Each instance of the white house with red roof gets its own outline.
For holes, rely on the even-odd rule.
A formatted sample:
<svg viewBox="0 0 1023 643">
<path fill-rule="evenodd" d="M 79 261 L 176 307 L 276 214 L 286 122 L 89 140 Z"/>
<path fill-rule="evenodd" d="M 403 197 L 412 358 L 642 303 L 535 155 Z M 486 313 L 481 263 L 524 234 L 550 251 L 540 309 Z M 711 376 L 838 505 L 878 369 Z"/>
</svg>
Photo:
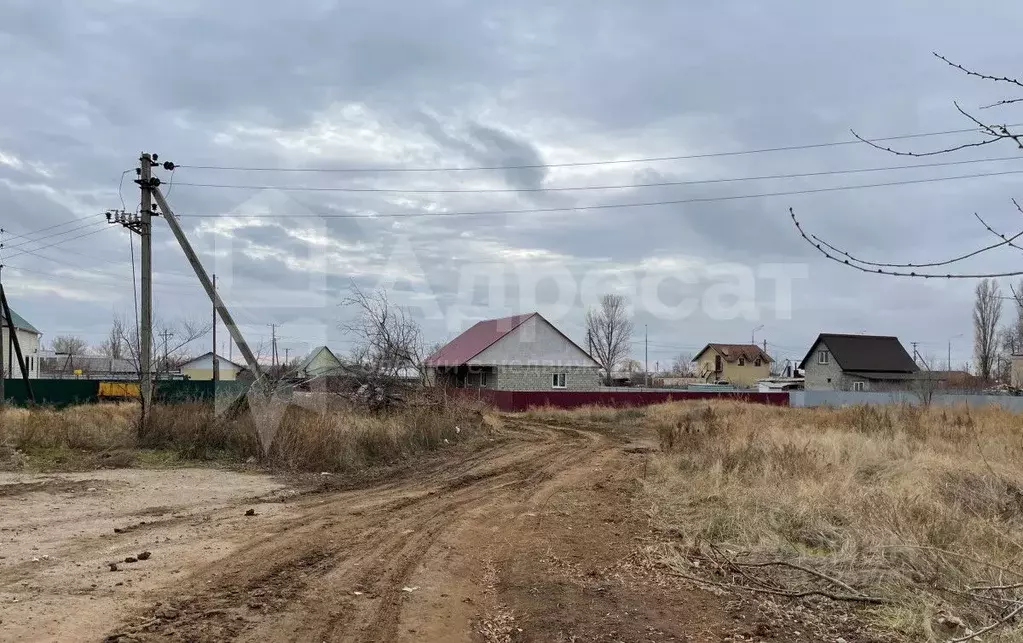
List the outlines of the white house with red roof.
<svg viewBox="0 0 1023 643">
<path fill-rule="evenodd" d="M 555 327 L 540 314 L 536 312 L 478 322 L 428 358 L 426 362 L 433 382 L 438 386 L 527 391 L 552 390 L 593 390 L 600 386 L 599 364 L 584 350 Z"/>
</svg>

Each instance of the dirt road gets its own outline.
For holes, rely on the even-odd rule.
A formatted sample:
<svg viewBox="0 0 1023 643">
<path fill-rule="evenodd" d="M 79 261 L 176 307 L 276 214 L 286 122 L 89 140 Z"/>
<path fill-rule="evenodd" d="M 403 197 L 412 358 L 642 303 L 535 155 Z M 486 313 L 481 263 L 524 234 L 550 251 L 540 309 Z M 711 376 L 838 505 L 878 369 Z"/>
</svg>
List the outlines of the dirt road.
<svg viewBox="0 0 1023 643">
<path fill-rule="evenodd" d="M 715 641 L 756 626 L 755 614 L 737 613 L 715 594 L 665 584 L 648 574 L 634 552 L 649 532 L 633 496 L 646 457 L 636 440 L 506 418 L 490 447 L 455 458 L 439 458 L 402 476 L 364 488 L 296 492 L 264 476 L 196 470 L 101 472 L 51 480 L 0 478 L 0 557 L 0 640 L 376 641 Z M 149 551 L 147 560 L 123 561 Z"/>
</svg>

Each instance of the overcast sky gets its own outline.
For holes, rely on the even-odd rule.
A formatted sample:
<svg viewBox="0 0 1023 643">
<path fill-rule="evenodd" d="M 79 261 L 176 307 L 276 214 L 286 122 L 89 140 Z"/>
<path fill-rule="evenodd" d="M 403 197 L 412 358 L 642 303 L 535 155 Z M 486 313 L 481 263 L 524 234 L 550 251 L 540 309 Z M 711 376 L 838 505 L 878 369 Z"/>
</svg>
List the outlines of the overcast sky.
<svg viewBox="0 0 1023 643">
<path fill-rule="evenodd" d="M 928 159 L 900 158 L 861 144 L 726 156 L 719 153 L 850 140 L 850 128 L 871 138 L 969 128 L 951 102 L 972 110 L 1013 95 L 1011 86 L 967 77 L 931 56 L 933 51 L 993 75 L 1016 75 L 1023 60 L 1017 40 L 1023 5 L 1011 2 L 749 2 L 609 1 L 253 1 L 248 3 L 6 0 L 0 4 L 0 222 L 7 231 L 4 279 L 13 307 L 44 333 L 44 342 L 65 333 L 100 342 L 113 316 L 134 316 L 129 232 L 104 222 L 102 211 L 139 204 L 131 170 L 142 149 L 180 165 L 357 170 L 328 172 L 231 171 L 188 168 L 158 172 L 173 208 L 256 346 L 266 341 L 275 322 L 292 357 L 324 342 L 344 354 L 350 343 L 337 328 L 348 283 L 387 288 L 396 300 L 416 307 L 430 341 L 445 341 L 478 319 L 538 310 L 581 344 L 583 311 L 600 292 L 623 292 L 633 301 L 637 331 L 633 356 L 643 360 L 643 328 L 648 325 L 651 367 L 710 342 L 748 342 L 753 330 L 777 357 L 799 359 L 819 332 L 893 333 L 943 362 L 950 339 L 954 365 L 971 359 L 972 282 L 919 281 L 862 274 L 829 262 L 801 242 L 787 215 L 792 206 L 808 229 L 869 260 L 913 262 L 936 261 L 992 243 L 974 211 L 1005 233 L 1023 230 L 1010 198 L 1023 197 L 1018 174 L 806 194 L 731 199 L 760 194 L 1023 170 L 1023 155 L 1009 143 Z M 208 302 L 164 221 L 154 223 L 155 309 L 162 320 L 210 315 Z M 696 183 L 702 181 L 1006 157 L 1010 160 L 856 174 Z M 1019 252 L 1005 247 L 959 266 L 972 271 L 1023 269 Z M 977 139 L 969 134 L 898 141 L 900 148 L 922 151 Z M 978 112 L 996 122 L 1023 122 L 1023 111 L 1009 107 Z M 778 298 L 777 274 L 793 276 L 791 306 Z M 664 183 L 685 185 L 593 190 L 550 189 Z M 516 169 L 413 172 L 394 170 L 523 166 Z M 571 208 L 666 201 L 663 205 L 578 210 Z M 668 156 L 701 158 L 567 166 Z M 546 211 L 448 216 L 453 212 Z"/>
</svg>

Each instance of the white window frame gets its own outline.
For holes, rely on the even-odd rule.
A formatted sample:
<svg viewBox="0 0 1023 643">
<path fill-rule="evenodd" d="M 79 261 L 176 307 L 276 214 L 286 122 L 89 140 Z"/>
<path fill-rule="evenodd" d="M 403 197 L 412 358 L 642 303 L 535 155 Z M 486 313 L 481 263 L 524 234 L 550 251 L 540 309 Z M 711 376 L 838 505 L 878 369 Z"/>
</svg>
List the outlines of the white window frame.
<svg viewBox="0 0 1023 643">
<path fill-rule="evenodd" d="M 861 392 L 865 390 L 865 382 L 861 381 L 854 381 L 852 390 L 856 392 Z"/>
<path fill-rule="evenodd" d="M 552 373 L 552 388 L 557 389 L 563 389 L 567 388 L 567 377 L 566 373 Z"/>
<path fill-rule="evenodd" d="M 826 365 L 830 364 L 830 352 L 826 349 L 820 349 L 818 352 L 818 358 L 817 363 L 821 365 Z"/>
</svg>

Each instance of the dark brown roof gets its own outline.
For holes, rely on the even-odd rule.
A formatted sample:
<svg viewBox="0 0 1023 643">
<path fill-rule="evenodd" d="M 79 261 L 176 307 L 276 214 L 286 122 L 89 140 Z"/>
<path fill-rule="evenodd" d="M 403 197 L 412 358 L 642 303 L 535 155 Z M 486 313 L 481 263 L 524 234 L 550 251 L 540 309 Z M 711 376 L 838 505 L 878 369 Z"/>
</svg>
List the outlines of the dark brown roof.
<svg viewBox="0 0 1023 643">
<path fill-rule="evenodd" d="M 771 357 L 758 346 L 754 344 L 732 344 L 710 343 L 696 355 L 692 361 L 696 362 L 704 352 L 712 348 L 722 355 L 723 359 L 731 363 L 736 361 L 740 357 L 744 357 L 747 361 L 752 362 L 756 359 L 759 358 L 768 363 L 773 361 Z"/>
<path fill-rule="evenodd" d="M 879 336 L 852 334 L 834 334 L 824 333 L 819 335 L 808 353 L 798 367 L 803 370 L 816 353 L 821 342 L 825 344 L 834 359 L 843 371 L 859 371 L 889 373 L 916 373 L 919 368 L 896 337 L 892 336 Z"/>
</svg>

